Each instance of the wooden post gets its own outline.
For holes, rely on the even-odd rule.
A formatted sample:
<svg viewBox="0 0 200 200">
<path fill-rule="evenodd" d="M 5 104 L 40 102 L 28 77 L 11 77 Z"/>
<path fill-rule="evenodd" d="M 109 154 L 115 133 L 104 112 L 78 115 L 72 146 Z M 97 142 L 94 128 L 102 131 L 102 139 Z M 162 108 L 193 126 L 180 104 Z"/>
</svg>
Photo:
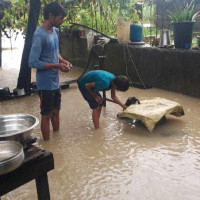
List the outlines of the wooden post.
<svg viewBox="0 0 200 200">
<path fill-rule="evenodd" d="M 2 67 L 2 32 L 1 19 L 0 20 L 0 67 Z M 1 200 L 1 199 L 0 198 L 0 200 Z"/>
<path fill-rule="evenodd" d="M 104 102 L 103 100 L 103 106 L 106 107 L 106 99 L 107 101 L 106 96 L 106 91 L 103 91 L 103 98 Z"/>
<path fill-rule="evenodd" d="M 31 78 L 31 68 L 28 67 L 28 60 L 32 43 L 32 38 L 37 26 L 39 13 L 40 12 L 41 4 L 40 0 L 30 0 L 30 8 L 28 20 L 27 33 L 26 35 L 24 47 L 22 55 L 20 70 L 18 78 L 17 87 L 17 88 L 21 89 L 25 89 L 25 92 L 29 92 L 30 88 Z"/>
<path fill-rule="evenodd" d="M 36 183 L 38 198 L 38 200 L 50 200 L 50 196 L 49 187 L 47 174 L 46 173 L 42 175 L 37 178 L 36 179 Z"/>
</svg>

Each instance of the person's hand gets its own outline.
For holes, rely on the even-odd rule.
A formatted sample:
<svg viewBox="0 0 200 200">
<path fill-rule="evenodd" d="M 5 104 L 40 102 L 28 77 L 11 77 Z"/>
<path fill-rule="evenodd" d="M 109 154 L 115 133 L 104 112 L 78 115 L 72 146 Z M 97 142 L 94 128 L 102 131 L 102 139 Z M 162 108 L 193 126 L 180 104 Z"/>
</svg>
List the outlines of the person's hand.
<svg viewBox="0 0 200 200">
<path fill-rule="evenodd" d="M 63 63 L 60 63 L 59 66 L 60 71 L 65 72 L 69 72 L 71 68 L 72 67 L 70 67 L 67 65 Z"/>
<path fill-rule="evenodd" d="M 64 62 L 63 63 L 67 65 L 70 69 L 73 67 L 72 64 L 68 61 L 64 60 Z"/>
<path fill-rule="evenodd" d="M 123 112 L 128 106 L 125 106 L 124 104 L 123 108 Z"/>
<path fill-rule="evenodd" d="M 97 104 L 102 105 L 103 104 L 103 100 L 98 96 L 94 99 L 99 103 Z"/>
</svg>

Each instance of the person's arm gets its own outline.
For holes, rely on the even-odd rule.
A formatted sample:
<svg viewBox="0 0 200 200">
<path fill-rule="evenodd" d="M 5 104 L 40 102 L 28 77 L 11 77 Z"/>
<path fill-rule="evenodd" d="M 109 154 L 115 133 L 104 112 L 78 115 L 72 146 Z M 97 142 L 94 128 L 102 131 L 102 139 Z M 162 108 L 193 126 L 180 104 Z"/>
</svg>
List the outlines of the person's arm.
<svg viewBox="0 0 200 200">
<path fill-rule="evenodd" d="M 111 88 L 111 97 L 114 102 L 120 105 L 123 109 L 124 110 L 128 107 L 124 104 L 117 98 L 115 89 L 113 88 Z"/>
<path fill-rule="evenodd" d="M 71 68 L 65 64 L 61 63 L 45 63 L 45 69 L 49 70 L 47 69 L 57 68 L 61 70 L 59 71 L 65 72 L 69 72 Z"/>
<path fill-rule="evenodd" d="M 29 67 L 38 69 L 39 70 L 45 70 L 45 62 L 40 61 L 40 57 L 42 50 L 42 38 L 36 35 L 36 36 L 34 35 L 33 37 L 31 49 L 30 51 L 28 63 Z"/>
<path fill-rule="evenodd" d="M 94 87 L 95 89 L 95 82 L 90 82 L 92 83 L 86 83 L 85 86 L 86 89 L 91 96 L 101 105 L 103 102 L 101 98 L 97 95 L 96 94 L 93 90 Z"/>
<path fill-rule="evenodd" d="M 32 47 L 31 48 L 29 58 L 29 62 L 28 60 L 29 67 L 38 69 L 39 70 L 46 70 L 54 68 L 58 68 L 59 69 L 63 72 L 68 72 L 71 68 L 67 65 L 64 63 L 48 63 L 41 61 L 40 57 L 41 55 L 43 43 L 42 37 L 41 37 L 38 35 L 37 35 L 33 37 Z"/>
</svg>

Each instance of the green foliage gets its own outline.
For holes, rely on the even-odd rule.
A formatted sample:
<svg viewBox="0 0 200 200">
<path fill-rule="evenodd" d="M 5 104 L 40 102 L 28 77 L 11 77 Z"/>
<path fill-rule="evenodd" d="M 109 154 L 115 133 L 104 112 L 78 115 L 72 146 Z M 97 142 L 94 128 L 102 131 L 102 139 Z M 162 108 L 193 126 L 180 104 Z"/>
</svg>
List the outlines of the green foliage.
<svg viewBox="0 0 200 200">
<path fill-rule="evenodd" d="M 185 7 L 184 5 L 183 7 L 183 2 L 181 1 L 177 1 L 179 2 L 174 3 L 174 8 L 175 8 L 174 12 L 172 11 L 168 11 L 169 15 L 168 15 L 172 22 L 186 22 L 193 21 L 198 17 L 200 16 L 200 12 L 196 12 L 195 7 L 196 9 L 196 4 L 197 4 L 195 0 L 193 0 L 189 3 L 186 3 Z"/>
<path fill-rule="evenodd" d="M 29 4 L 25 4 L 25 1 L 23 0 L 12 0 L 11 2 L 11 6 L 8 8 L 4 10 L 4 17 L 1 22 L 2 24 L 2 28 L 5 33 L 6 31 L 11 29 L 15 31 L 19 30 L 23 30 L 26 28 L 27 24 L 28 16 Z"/>
<path fill-rule="evenodd" d="M 154 23 L 156 20 L 156 5 L 154 4 L 149 4 L 151 5 L 145 4 L 143 6 L 143 23 L 146 24 L 154 24 Z"/>
<path fill-rule="evenodd" d="M 82 24 L 93 28 L 99 30 L 104 33 L 111 36 L 115 35 L 117 24 L 118 18 L 122 18 L 132 22 L 139 22 L 139 18 L 138 14 L 141 14 L 135 8 L 136 0 L 60 0 L 59 2 L 66 8 L 67 12 L 67 16 L 65 21 L 62 25 L 67 26 L 72 22 Z M 10 8 L 5 11 L 5 15 L 2 21 L 2 26 L 5 30 L 6 28 L 15 30 L 19 29 L 26 30 L 28 20 L 29 4 L 29 0 L 11 0 L 12 4 Z M 48 3 L 52 0 L 41 0 L 41 9 Z M 43 18 L 42 16 L 42 9 L 39 17 L 39 24 L 42 23 Z"/>
<path fill-rule="evenodd" d="M 66 21 L 63 25 L 67 24 L 71 22 L 82 24 L 87 26 L 98 30 L 108 35 L 113 36 L 115 35 L 116 31 L 118 18 L 122 18 L 126 20 L 127 21 L 136 22 L 134 21 L 139 21 L 138 13 L 135 8 L 134 6 L 135 4 L 135 0 L 80 0 L 77 4 L 77 1 L 73 1 L 65 5 L 68 14 L 67 15 Z"/>
</svg>

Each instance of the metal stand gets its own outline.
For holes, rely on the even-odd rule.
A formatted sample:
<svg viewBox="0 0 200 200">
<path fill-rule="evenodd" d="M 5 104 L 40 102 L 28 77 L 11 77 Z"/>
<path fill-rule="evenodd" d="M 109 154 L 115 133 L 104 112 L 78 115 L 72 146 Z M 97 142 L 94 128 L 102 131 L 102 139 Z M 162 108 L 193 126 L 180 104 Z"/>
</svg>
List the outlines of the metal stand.
<svg viewBox="0 0 200 200">
<path fill-rule="evenodd" d="M 93 46 L 90 53 L 95 57 L 98 62 L 97 66 L 96 64 L 94 68 L 96 70 L 100 69 L 98 70 L 103 70 L 105 69 L 104 62 L 106 57 L 105 52 L 105 47 L 103 47 L 100 45 L 96 45 L 98 44 L 94 45 Z M 115 102 L 113 100 L 106 98 L 106 91 L 103 91 L 103 106 L 106 107 L 106 102 L 107 100 L 111 102 Z"/>
</svg>

